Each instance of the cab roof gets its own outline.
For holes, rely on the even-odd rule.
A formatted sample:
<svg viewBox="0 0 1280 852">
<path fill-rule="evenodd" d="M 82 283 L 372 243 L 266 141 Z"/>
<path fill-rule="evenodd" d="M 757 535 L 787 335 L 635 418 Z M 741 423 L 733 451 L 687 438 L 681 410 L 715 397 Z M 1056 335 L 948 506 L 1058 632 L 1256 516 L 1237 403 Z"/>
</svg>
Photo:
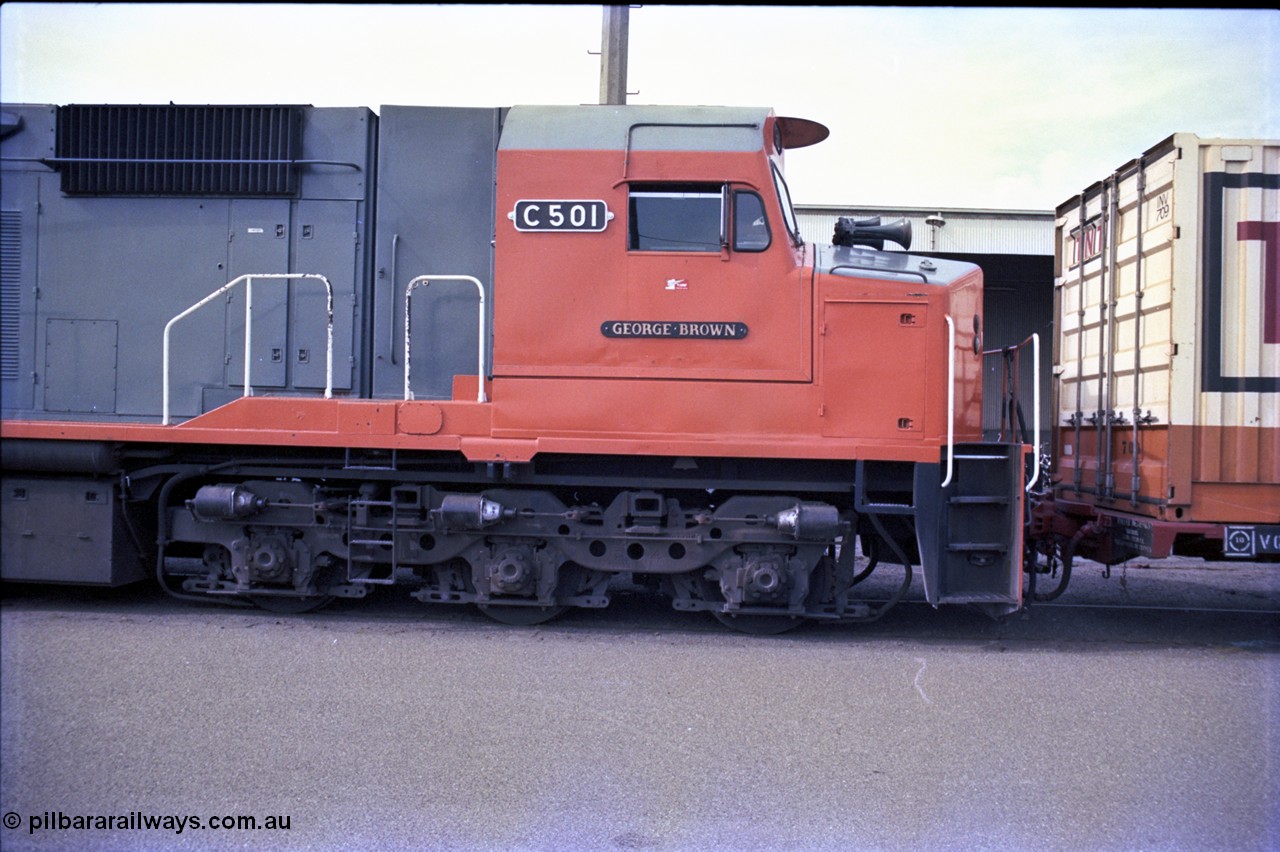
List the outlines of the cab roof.
<svg viewBox="0 0 1280 852">
<path fill-rule="evenodd" d="M 762 151 L 765 146 L 764 128 L 773 110 L 766 108 L 695 106 L 586 105 L 582 106 L 521 106 L 511 108 L 505 120 L 499 150 L 578 150 L 740 152 Z"/>
</svg>

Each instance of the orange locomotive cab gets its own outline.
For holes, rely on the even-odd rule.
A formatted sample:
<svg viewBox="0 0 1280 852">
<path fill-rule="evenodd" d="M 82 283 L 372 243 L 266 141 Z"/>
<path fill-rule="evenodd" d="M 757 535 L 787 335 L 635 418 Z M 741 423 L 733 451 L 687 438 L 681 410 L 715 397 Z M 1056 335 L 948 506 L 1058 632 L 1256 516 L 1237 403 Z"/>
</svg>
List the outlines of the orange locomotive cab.
<svg viewBox="0 0 1280 852">
<path fill-rule="evenodd" d="M 512 110 L 499 154 L 494 360 L 495 430 L 538 440 L 540 450 L 572 437 L 634 438 L 651 447 L 656 438 L 686 445 L 738 438 L 746 455 L 775 454 L 845 459 L 867 457 L 934 462 L 951 426 L 952 441 L 980 439 L 980 271 L 972 265 L 876 250 L 869 238 L 846 246 L 820 247 L 803 243 L 782 173 L 785 119 L 760 110 L 595 107 L 567 109 Z"/>
<path fill-rule="evenodd" d="M 788 205 L 779 199 L 781 122 L 764 109 L 592 107 L 513 109 L 507 118 L 498 160 L 494 374 L 496 430 L 553 441 L 558 438 L 608 436 L 623 442 L 661 437 L 686 445 L 677 452 L 716 452 L 713 444 L 735 435 L 748 444 L 763 435 L 810 432 L 792 417 L 800 408 L 812 408 L 813 350 L 812 275 Z M 602 209 L 599 227 L 573 228 L 573 215 L 587 204 Z"/>
<path fill-rule="evenodd" d="M 536 439 L 541 451 L 576 438 L 613 438 L 612 452 L 644 452 L 660 439 L 678 453 L 723 452 L 728 441 L 742 454 L 846 459 L 863 456 L 934 462 L 947 429 L 946 317 L 961 320 L 955 440 L 975 440 L 979 434 L 978 368 L 972 345 L 982 278 L 976 267 L 857 248 L 818 249 L 802 240 L 781 171 L 787 127 L 804 126 L 800 141 L 814 142 L 813 123 L 775 117 L 766 110 L 696 108 L 590 107 L 513 109 L 507 119 L 498 158 L 493 371 L 495 434 Z M 867 453 L 866 440 L 886 446 L 883 453 Z M 916 266 L 893 270 L 905 258 Z"/>
<path fill-rule="evenodd" d="M 812 379 L 809 283 L 802 271 L 803 249 L 784 224 L 773 172 L 783 153 L 766 146 L 778 121 L 764 110 L 695 108 L 598 107 L 512 109 L 507 118 L 499 151 L 495 280 L 501 282 L 501 300 L 495 303 L 495 377 L 804 382 Z"/>
</svg>

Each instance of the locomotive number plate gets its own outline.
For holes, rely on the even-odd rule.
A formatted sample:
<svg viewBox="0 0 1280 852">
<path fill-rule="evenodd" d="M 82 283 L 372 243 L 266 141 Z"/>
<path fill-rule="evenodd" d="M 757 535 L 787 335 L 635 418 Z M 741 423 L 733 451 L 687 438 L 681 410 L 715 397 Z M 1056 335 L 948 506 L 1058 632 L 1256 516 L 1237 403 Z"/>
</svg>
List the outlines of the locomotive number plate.
<svg viewBox="0 0 1280 852">
<path fill-rule="evenodd" d="M 599 232 L 604 230 L 614 215 L 608 209 L 604 200 L 557 200 L 535 199 L 517 201 L 514 209 L 508 216 L 513 222 L 517 231 L 526 232 Z"/>
</svg>

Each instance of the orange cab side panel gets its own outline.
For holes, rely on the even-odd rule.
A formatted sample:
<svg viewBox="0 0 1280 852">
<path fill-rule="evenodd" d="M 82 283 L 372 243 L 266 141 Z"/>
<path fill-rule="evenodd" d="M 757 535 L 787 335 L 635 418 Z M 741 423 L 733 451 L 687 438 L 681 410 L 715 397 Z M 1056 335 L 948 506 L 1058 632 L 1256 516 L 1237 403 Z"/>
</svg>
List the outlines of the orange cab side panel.
<svg viewBox="0 0 1280 852">
<path fill-rule="evenodd" d="M 764 252 L 637 252 L 628 250 L 628 183 L 622 181 L 622 151 L 503 151 L 499 153 L 495 280 L 494 375 L 697 379 L 767 381 L 808 381 L 812 370 L 812 293 L 786 238 L 775 224 L 772 245 Z M 766 156 L 761 153 L 712 153 L 632 152 L 627 171 L 638 179 L 715 183 L 746 178 L 768 203 L 777 206 Z M 611 218 L 600 232 L 521 231 L 512 217 L 519 201 L 540 200 L 535 216 L 565 215 L 551 207 L 553 199 L 604 201 Z M 700 329 L 708 338 L 625 336 L 633 327 L 658 322 Z M 622 333 L 610 338 L 610 326 Z"/>
</svg>

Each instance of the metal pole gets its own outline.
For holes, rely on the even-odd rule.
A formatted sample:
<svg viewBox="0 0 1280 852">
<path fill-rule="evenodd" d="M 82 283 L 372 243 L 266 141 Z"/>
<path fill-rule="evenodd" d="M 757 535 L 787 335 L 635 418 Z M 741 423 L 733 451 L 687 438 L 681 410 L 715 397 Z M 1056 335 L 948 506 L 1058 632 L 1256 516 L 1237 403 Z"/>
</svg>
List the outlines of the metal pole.
<svg viewBox="0 0 1280 852">
<path fill-rule="evenodd" d="M 1133 374 L 1134 391 L 1132 437 L 1131 505 L 1136 508 L 1139 504 L 1140 478 L 1139 425 L 1141 417 L 1142 363 L 1141 352 L 1144 341 L 1142 332 L 1144 284 L 1143 253 L 1143 231 L 1144 227 L 1143 208 L 1146 202 L 1145 157 L 1138 160 L 1136 223 L 1134 331 L 1134 361 Z"/>
<path fill-rule="evenodd" d="M 601 59 L 600 100 L 601 105 L 625 105 L 627 96 L 627 60 L 629 21 L 629 6 L 624 6 L 604 6 Z"/>
<path fill-rule="evenodd" d="M 1081 451 L 1081 436 L 1083 425 L 1083 401 L 1085 333 L 1084 327 L 1086 318 L 1085 303 L 1085 245 L 1087 221 L 1087 191 L 1082 191 L 1080 196 L 1079 219 L 1079 237 L 1077 241 L 1077 328 L 1076 402 L 1074 421 L 1074 490 L 1077 495 L 1081 494 L 1083 478 L 1083 455 Z"/>
</svg>

